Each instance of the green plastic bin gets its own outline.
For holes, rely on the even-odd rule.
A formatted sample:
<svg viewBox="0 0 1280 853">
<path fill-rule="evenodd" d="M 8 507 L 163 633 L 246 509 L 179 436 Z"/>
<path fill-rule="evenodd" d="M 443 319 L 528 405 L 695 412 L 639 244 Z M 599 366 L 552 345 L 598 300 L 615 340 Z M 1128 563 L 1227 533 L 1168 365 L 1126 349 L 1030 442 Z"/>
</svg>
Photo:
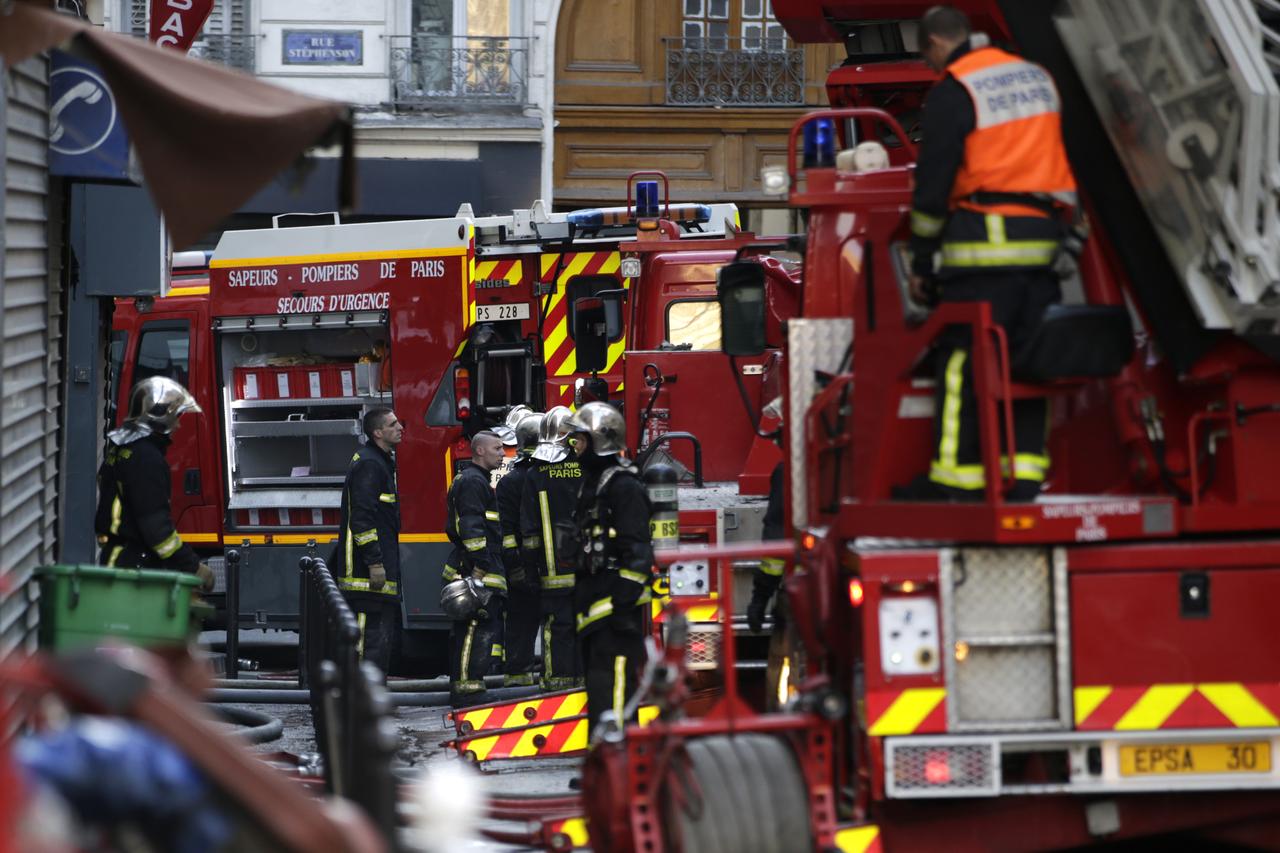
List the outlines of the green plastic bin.
<svg viewBox="0 0 1280 853">
<path fill-rule="evenodd" d="M 124 569 L 82 565 L 52 565 L 36 570 L 40 586 L 40 645 L 44 650 L 59 651 L 95 644 L 105 638 L 115 638 L 139 646 L 186 644 L 191 632 L 200 628 L 191 618 L 191 595 L 201 581 L 193 574 L 152 570 Z"/>
</svg>

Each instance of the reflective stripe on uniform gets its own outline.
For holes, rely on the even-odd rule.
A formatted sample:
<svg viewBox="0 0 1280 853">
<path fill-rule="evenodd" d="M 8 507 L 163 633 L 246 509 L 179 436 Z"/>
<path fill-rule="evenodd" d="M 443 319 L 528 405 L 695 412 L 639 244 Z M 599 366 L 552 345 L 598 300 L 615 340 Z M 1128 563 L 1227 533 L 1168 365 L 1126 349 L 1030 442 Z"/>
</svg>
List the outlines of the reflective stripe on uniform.
<svg viewBox="0 0 1280 853">
<path fill-rule="evenodd" d="M 553 531 L 551 522 L 547 491 L 540 491 L 538 495 L 540 514 L 542 525 L 542 542 L 548 575 L 556 575 L 555 555 L 553 545 Z"/>
<path fill-rule="evenodd" d="M 382 493 L 378 496 L 380 501 L 386 503 L 395 503 L 397 500 L 397 496 L 393 493 Z"/>
<path fill-rule="evenodd" d="M 612 614 L 613 610 L 612 597 L 607 597 L 598 600 L 590 605 L 586 614 L 579 614 L 577 617 L 577 626 L 579 631 L 592 624 Z"/>
<path fill-rule="evenodd" d="M 354 540 L 357 545 L 364 545 L 378 541 L 378 534 L 376 529 L 372 529 L 364 532 L 354 534 Z"/>
<path fill-rule="evenodd" d="M 944 266 L 962 267 L 1045 266 L 1051 265 L 1059 245 L 1057 241 L 1033 240 L 1025 240 L 1000 243 L 988 242 L 945 242 L 942 246 L 942 262 Z"/>
<path fill-rule="evenodd" d="M 442 571 L 442 579 L 447 582 L 457 579 L 460 575 L 458 570 L 451 565 L 445 564 L 445 565 Z"/>
<path fill-rule="evenodd" d="M 485 510 L 485 516 L 486 520 L 498 522 L 500 519 L 498 511 L 489 510 Z"/>
<path fill-rule="evenodd" d="M 928 214 L 917 210 L 911 210 L 910 221 L 911 232 L 915 235 L 926 239 L 938 236 L 942 231 L 945 224 L 945 218 Z"/>
<path fill-rule="evenodd" d="M 625 705 L 626 660 L 625 656 L 615 656 L 614 667 L 613 709 L 616 721 L 621 725 L 624 721 L 623 713 Z"/>
<path fill-rule="evenodd" d="M 545 589 L 569 589 L 574 587 L 576 582 L 576 577 L 573 575 L 554 575 L 541 578 L 541 586 Z"/>
<path fill-rule="evenodd" d="M 529 550 L 534 550 L 541 547 L 541 537 L 537 536 L 525 536 L 522 541 L 522 547 Z"/>
<path fill-rule="evenodd" d="M 483 550 L 486 545 L 486 537 L 478 537 L 475 538 L 463 540 L 463 544 L 466 550 L 473 552 Z"/>
<path fill-rule="evenodd" d="M 339 588 L 344 589 L 358 591 L 372 592 L 380 594 L 395 595 L 398 589 L 397 582 L 393 581 L 386 581 L 380 589 L 376 590 L 372 589 L 370 579 L 355 577 L 344 577 L 337 580 Z"/>
<path fill-rule="evenodd" d="M 503 536 L 502 545 L 504 549 L 514 549 L 518 547 L 518 540 L 516 536 L 511 534 Z"/>
<path fill-rule="evenodd" d="M 480 582 L 485 586 L 497 590 L 505 592 L 508 588 L 506 578 L 501 575 L 491 573 L 487 573 Z"/>
<path fill-rule="evenodd" d="M 153 546 L 152 550 L 162 559 L 166 559 L 170 557 L 182 547 L 183 543 L 179 534 L 175 531 L 158 544 Z"/>
<path fill-rule="evenodd" d="M 366 628 L 367 614 L 363 612 L 357 612 L 357 619 L 359 631 L 357 645 L 357 654 L 359 659 L 363 659 L 364 655 L 364 645 Z"/>
<path fill-rule="evenodd" d="M 944 476 L 949 472 L 957 468 L 957 460 L 960 426 L 961 398 L 964 378 L 963 370 L 968 351 L 956 348 L 949 357 L 945 371 L 944 388 L 944 399 L 942 408 L 941 431 L 937 457 L 931 467 L 930 479 L 935 479 L 935 472 L 942 472 Z"/>
<path fill-rule="evenodd" d="M 117 495 L 112 499 L 111 512 L 111 523 L 109 532 L 113 535 L 117 535 L 122 522 L 123 504 L 121 497 Z"/>
<path fill-rule="evenodd" d="M 647 585 L 653 575 L 625 569 L 619 569 L 618 573 L 621 578 L 643 585 Z"/>
<path fill-rule="evenodd" d="M 785 561 L 777 558 L 761 558 L 759 567 L 761 572 L 766 575 L 776 577 L 781 577 L 784 571 L 785 565 Z"/>
<path fill-rule="evenodd" d="M 461 653 L 460 682 L 464 684 L 469 682 L 469 661 L 474 634 L 476 627 L 476 622 L 472 619 L 468 624 Z M 482 680 L 480 685 L 483 686 Z"/>
<path fill-rule="evenodd" d="M 504 647 L 500 644 L 493 644 L 491 648 L 491 657 L 497 657 L 501 658 L 504 657 Z"/>
<path fill-rule="evenodd" d="M 107 560 L 107 567 L 114 567 L 120 555 L 123 550 L 123 546 L 117 545 L 112 550 Z"/>
</svg>

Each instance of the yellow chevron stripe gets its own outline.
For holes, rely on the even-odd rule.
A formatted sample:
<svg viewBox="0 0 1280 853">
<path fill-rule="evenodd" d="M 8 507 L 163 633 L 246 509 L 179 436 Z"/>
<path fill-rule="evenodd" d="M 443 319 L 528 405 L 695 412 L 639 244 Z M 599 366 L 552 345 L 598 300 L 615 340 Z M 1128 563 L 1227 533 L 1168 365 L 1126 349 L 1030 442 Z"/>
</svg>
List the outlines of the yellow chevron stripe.
<svg viewBox="0 0 1280 853">
<path fill-rule="evenodd" d="M 565 820 L 556 831 L 564 836 L 572 848 L 581 848 L 589 845 L 590 839 L 585 818 L 578 817 Z"/>
<path fill-rule="evenodd" d="M 1076 725 L 1080 724 L 1090 716 L 1097 708 L 1112 692 L 1112 688 L 1108 686 L 1075 687 L 1074 694 L 1074 717 Z"/>
<path fill-rule="evenodd" d="M 1115 725 L 1115 730 L 1147 730 L 1160 728 L 1164 722 L 1194 690 L 1193 684 L 1167 684 L 1165 685 L 1152 685 Z"/>
<path fill-rule="evenodd" d="M 566 697 L 564 702 L 556 714 L 565 717 L 574 716 L 585 712 L 587 699 L 585 691 L 580 691 Z"/>
<path fill-rule="evenodd" d="M 473 282 L 478 280 L 492 277 L 492 274 L 497 267 L 499 262 L 495 261 L 476 261 L 473 266 L 472 278 Z"/>
<path fill-rule="evenodd" d="M 550 364 L 557 351 L 567 338 L 567 314 L 559 322 L 551 334 L 545 337 L 544 342 L 544 359 L 545 363 Z"/>
<path fill-rule="evenodd" d="M 560 257 L 558 253 L 545 253 L 540 256 L 540 280 L 545 279 Z"/>
<path fill-rule="evenodd" d="M 618 361 L 622 356 L 626 349 L 626 337 L 625 335 L 618 341 L 609 345 L 605 371 L 605 373 L 610 373 Z"/>
<path fill-rule="evenodd" d="M 720 613 L 718 604 L 701 604 L 690 607 L 686 612 L 688 621 L 693 622 L 714 622 L 718 621 Z"/>
<path fill-rule="evenodd" d="M 638 720 L 641 727 L 645 726 L 657 718 L 659 711 L 657 706 L 647 705 L 641 707 L 638 711 Z"/>
<path fill-rule="evenodd" d="M 534 738 L 539 735 L 547 736 L 553 726 L 549 725 L 532 728 L 522 733 L 519 740 L 511 751 L 511 756 L 516 758 L 533 757 L 539 755 L 539 749 L 534 743 Z"/>
<path fill-rule="evenodd" d="M 581 273 L 584 268 L 592 261 L 597 253 L 589 252 L 583 252 L 581 253 L 576 253 L 571 261 L 565 266 L 557 280 L 558 288 L 562 292 L 569 281 Z"/>
<path fill-rule="evenodd" d="M 470 723 L 474 732 L 483 729 L 485 723 L 492 714 L 494 709 L 489 708 L 475 710 L 477 711 L 468 712 L 461 717 L 462 721 Z"/>
<path fill-rule="evenodd" d="M 620 265 L 620 252 L 614 251 L 609 253 L 607 257 L 602 263 L 597 274 L 604 275 L 613 273 L 617 271 Z"/>
<path fill-rule="evenodd" d="M 1280 720 L 1265 706 L 1257 700 L 1242 683 L 1207 683 L 1196 685 L 1199 692 L 1237 727 L 1271 727 L 1280 726 Z"/>
<path fill-rule="evenodd" d="M 869 734 L 873 736 L 900 735 L 913 733 L 946 696 L 946 688 L 908 688 L 900 695 L 869 729 Z"/>
<path fill-rule="evenodd" d="M 498 736 L 496 735 L 473 739 L 467 743 L 467 749 L 475 755 L 477 761 L 485 761 L 496 744 Z"/>
<path fill-rule="evenodd" d="M 555 376 L 564 376 L 576 373 L 576 345 L 568 348 L 560 365 L 555 369 Z"/>
<path fill-rule="evenodd" d="M 523 278 L 523 260 L 515 260 L 509 262 L 509 267 L 505 272 L 503 277 L 513 284 L 517 284 L 521 282 Z"/>
<path fill-rule="evenodd" d="M 536 712 L 541 705 L 543 700 L 532 700 L 519 703 L 513 707 L 503 723 L 498 728 L 510 728 L 525 725 L 529 722 L 529 718 L 525 716 L 524 711 L 527 709 L 532 709 Z"/>
<path fill-rule="evenodd" d="M 865 853 L 879 838 L 879 827 L 874 825 L 848 828 L 838 830 L 835 836 L 835 846 L 843 853 Z"/>
</svg>

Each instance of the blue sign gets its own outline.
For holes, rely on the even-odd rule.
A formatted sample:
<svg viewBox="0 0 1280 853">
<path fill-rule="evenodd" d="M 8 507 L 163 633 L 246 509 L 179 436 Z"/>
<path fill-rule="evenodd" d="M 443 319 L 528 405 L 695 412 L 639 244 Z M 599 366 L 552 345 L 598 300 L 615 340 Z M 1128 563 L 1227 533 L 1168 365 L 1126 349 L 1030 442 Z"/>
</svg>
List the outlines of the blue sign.
<svg viewBox="0 0 1280 853">
<path fill-rule="evenodd" d="M 52 52 L 50 80 L 50 173 L 64 177 L 120 180 L 130 179 L 129 160 L 129 143 L 112 92 L 97 68 L 64 52 L 56 50 Z"/>
<path fill-rule="evenodd" d="M 314 31 L 284 30 L 282 63 L 289 65 L 309 64 L 314 65 L 363 65 L 363 31 Z"/>
</svg>

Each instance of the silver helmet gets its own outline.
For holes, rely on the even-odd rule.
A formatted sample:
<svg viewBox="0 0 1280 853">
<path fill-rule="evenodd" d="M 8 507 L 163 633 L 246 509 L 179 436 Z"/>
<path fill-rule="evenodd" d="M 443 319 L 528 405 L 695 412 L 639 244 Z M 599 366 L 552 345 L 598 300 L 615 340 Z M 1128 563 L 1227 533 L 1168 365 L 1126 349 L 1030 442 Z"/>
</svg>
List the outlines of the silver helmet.
<svg viewBox="0 0 1280 853">
<path fill-rule="evenodd" d="M 544 419 L 543 414 L 531 413 L 525 415 L 517 424 L 515 428 L 516 445 L 518 452 L 526 454 L 532 453 L 536 448 L 539 441 L 541 424 Z"/>
<path fill-rule="evenodd" d="M 182 413 L 203 411 L 195 399 L 181 384 L 167 377 L 151 376 L 138 382 L 131 393 L 127 420 L 152 432 L 166 435 L 175 431 Z"/>
<path fill-rule="evenodd" d="M 539 427 L 539 442 L 537 448 L 532 455 L 535 460 L 550 462 L 558 462 L 564 460 L 568 455 L 567 449 L 564 445 L 563 439 L 567 434 L 564 429 L 564 425 L 571 414 L 571 410 L 564 406 L 554 406 L 543 417 Z"/>
<path fill-rule="evenodd" d="M 522 419 L 534 412 L 528 405 L 520 404 L 510 409 L 503 423 L 492 428 L 493 432 L 501 439 L 506 446 L 517 446 L 516 427 Z"/>
<path fill-rule="evenodd" d="M 601 402 L 590 402 L 578 409 L 568 420 L 565 425 L 568 434 L 585 433 L 591 436 L 592 453 L 599 456 L 608 456 L 622 452 L 626 449 L 625 422 L 620 412 L 611 405 Z"/>
<path fill-rule="evenodd" d="M 441 588 L 440 599 L 441 609 L 448 618 L 455 621 L 462 621 L 470 619 L 484 606 L 488 603 L 489 594 L 475 578 L 459 578 L 446 584 Z"/>
</svg>

